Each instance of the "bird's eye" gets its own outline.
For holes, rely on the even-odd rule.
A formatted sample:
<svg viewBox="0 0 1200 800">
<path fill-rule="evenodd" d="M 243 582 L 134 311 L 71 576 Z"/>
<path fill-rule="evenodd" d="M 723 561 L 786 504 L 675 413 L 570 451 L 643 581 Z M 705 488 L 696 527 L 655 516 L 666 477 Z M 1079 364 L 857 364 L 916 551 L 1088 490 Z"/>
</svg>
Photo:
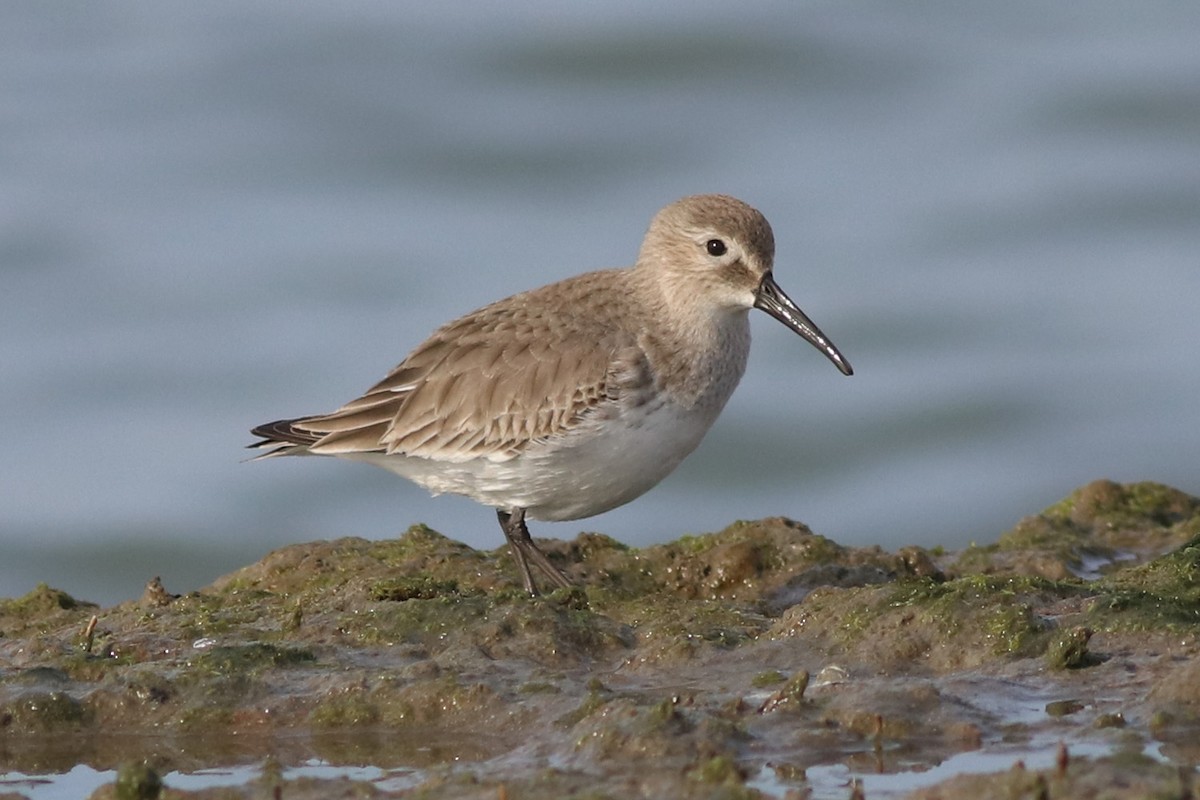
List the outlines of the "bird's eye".
<svg viewBox="0 0 1200 800">
<path fill-rule="evenodd" d="M 707 241 L 705 246 L 709 255 L 714 256 L 723 256 L 727 251 L 727 247 L 723 240 L 714 238 Z"/>
</svg>

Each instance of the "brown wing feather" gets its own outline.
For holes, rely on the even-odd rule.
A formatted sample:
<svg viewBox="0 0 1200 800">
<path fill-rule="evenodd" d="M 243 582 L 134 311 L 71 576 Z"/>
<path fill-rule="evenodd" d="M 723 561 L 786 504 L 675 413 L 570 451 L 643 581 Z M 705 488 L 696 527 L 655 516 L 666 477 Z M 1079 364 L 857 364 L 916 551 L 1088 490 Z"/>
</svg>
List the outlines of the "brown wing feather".
<svg viewBox="0 0 1200 800">
<path fill-rule="evenodd" d="M 331 414 L 302 420 L 302 429 L 320 438 L 308 447 L 313 453 L 384 452 L 453 460 L 514 454 L 530 443 L 566 433 L 602 401 L 612 396 L 612 370 L 626 371 L 633 344 L 613 320 L 622 310 L 625 294 L 615 291 L 609 304 L 595 294 L 598 288 L 592 273 L 496 303 L 443 326 L 365 394 Z M 543 309 L 574 308 L 587 297 L 588 315 L 546 313 Z M 563 343 L 581 340 L 589 346 L 575 347 Z"/>
</svg>

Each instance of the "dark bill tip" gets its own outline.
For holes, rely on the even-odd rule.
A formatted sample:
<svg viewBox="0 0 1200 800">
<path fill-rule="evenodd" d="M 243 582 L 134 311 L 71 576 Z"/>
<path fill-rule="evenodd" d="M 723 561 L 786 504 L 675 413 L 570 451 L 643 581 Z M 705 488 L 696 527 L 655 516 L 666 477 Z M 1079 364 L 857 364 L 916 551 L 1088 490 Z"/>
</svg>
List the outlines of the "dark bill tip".
<svg viewBox="0 0 1200 800">
<path fill-rule="evenodd" d="M 755 307 L 764 311 L 772 316 L 801 336 L 826 356 L 846 376 L 853 375 L 853 368 L 836 347 L 806 315 L 802 312 L 773 279 L 773 275 L 769 271 L 763 278 L 756 295 Z"/>
</svg>

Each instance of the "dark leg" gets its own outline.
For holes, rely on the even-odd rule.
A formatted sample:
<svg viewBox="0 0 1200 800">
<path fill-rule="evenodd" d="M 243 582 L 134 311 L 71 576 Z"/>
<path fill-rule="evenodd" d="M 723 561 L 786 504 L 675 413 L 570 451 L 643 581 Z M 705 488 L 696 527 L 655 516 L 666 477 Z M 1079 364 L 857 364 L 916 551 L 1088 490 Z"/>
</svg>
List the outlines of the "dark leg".
<svg viewBox="0 0 1200 800">
<path fill-rule="evenodd" d="M 523 514 L 521 510 L 511 515 L 500 509 L 496 510 L 504 534 L 522 575 L 526 591 L 532 596 L 538 595 L 530 570 L 519 540 L 520 531 L 524 531 L 525 539 L 529 536 L 523 520 Z"/>
<path fill-rule="evenodd" d="M 517 508 L 510 513 L 498 508 L 497 513 L 500 524 L 520 569 L 526 591 L 532 596 L 538 596 L 538 592 L 533 580 L 529 565 L 530 559 L 549 581 L 559 588 L 568 588 L 572 585 L 565 575 L 552 564 L 545 554 L 540 551 L 532 540 L 524 520 L 525 509 Z"/>
</svg>

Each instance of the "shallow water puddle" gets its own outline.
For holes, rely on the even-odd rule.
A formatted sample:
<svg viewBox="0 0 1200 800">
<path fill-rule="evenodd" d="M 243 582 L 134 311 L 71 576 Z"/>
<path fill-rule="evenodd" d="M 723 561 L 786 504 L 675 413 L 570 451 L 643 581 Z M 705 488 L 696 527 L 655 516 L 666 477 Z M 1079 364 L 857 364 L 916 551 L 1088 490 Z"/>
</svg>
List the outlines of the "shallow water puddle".
<svg viewBox="0 0 1200 800">
<path fill-rule="evenodd" d="M 30 800 L 75 800 L 88 796 L 98 788 L 115 780 L 117 776 L 116 770 L 96 770 L 85 765 L 78 765 L 65 773 L 54 775 L 28 775 L 16 772 L 0 774 L 0 790 L 20 792 Z M 341 778 L 373 784 L 377 789 L 393 792 L 411 788 L 420 782 L 420 772 L 413 770 L 396 769 L 388 770 L 373 766 L 333 765 L 315 759 L 296 766 L 284 768 L 280 776 L 285 780 L 304 778 L 328 779 Z M 177 790 L 194 791 L 204 789 L 241 786 L 259 779 L 265 774 L 262 765 L 244 765 L 230 767 L 205 769 L 187 773 L 171 772 L 162 777 L 164 785 Z"/>
<path fill-rule="evenodd" d="M 814 767 L 806 771 L 806 783 L 814 800 L 822 798 L 845 798 L 852 783 L 856 781 L 861 785 L 864 795 L 871 800 L 887 800 L 901 797 L 915 790 L 935 785 L 956 775 L 997 773 L 1009 770 L 1020 760 L 1030 770 L 1052 769 L 1057 757 L 1058 742 L 1048 742 L 1037 748 L 1006 748 L 998 750 L 981 750 L 959 753 L 930 768 L 884 773 L 868 773 L 849 769 L 843 764 Z M 777 779 L 773 772 L 764 770 L 762 775 L 750 785 L 773 797 L 782 797 L 788 788 Z M 1072 756 L 1099 758 L 1113 753 L 1115 748 L 1097 744 L 1076 744 L 1069 749 Z"/>
<path fill-rule="evenodd" d="M 844 761 L 813 766 L 791 780 L 782 779 L 775 768 L 767 764 L 745 784 L 769 797 L 782 797 L 802 786 L 813 800 L 842 800 L 856 781 L 870 800 L 888 800 L 936 784 L 955 775 L 1005 772 L 1021 761 L 1029 771 L 1054 768 L 1058 753 L 1059 741 L 1044 740 L 1022 747 L 1003 746 L 958 753 L 933 766 L 886 772 L 871 772 L 849 767 Z M 20 792 L 30 800 L 72 800 L 88 796 L 96 789 L 115 780 L 117 772 L 78 765 L 67 772 L 55 775 L 31 775 L 15 772 L 0 775 L 0 790 Z M 336 765 L 314 759 L 298 765 L 281 769 L 280 776 L 285 781 L 306 778 L 329 780 L 341 778 L 366 783 L 383 792 L 398 792 L 417 787 L 425 777 L 421 770 L 389 769 L 366 765 Z M 164 786 L 184 791 L 243 786 L 260 780 L 266 772 L 261 764 L 168 773 L 162 777 Z M 1099 758 L 1113 754 L 1117 748 L 1105 744 L 1075 742 L 1069 747 L 1071 758 Z M 1153 746 L 1144 754 L 1162 760 Z"/>
</svg>

